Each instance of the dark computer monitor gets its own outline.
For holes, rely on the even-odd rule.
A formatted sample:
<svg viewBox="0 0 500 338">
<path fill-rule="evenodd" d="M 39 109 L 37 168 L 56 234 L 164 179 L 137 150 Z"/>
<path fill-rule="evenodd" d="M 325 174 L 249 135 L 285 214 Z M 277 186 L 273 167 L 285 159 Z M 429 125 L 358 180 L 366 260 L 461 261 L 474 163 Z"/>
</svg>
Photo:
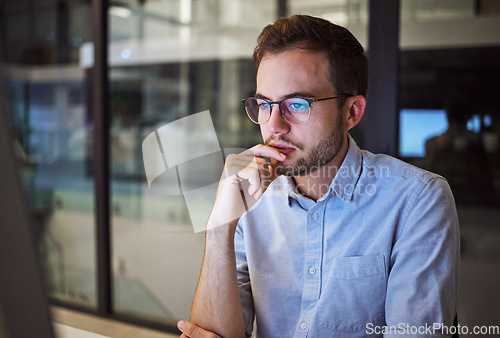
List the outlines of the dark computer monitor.
<svg viewBox="0 0 500 338">
<path fill-rule="evenodd" d="M 8 114 L 5 108 L 5 98 L 2 94 L 0 86 L 0 337 L 15 338 L 22 338 L 35 337 L 39 338 L 54 337 L 54 334 L 44 288 L 38 256 L 37 246 L 33 233 L 36 225 L 31 217 L 26 199 L 23 192 L 19 176 L 19 172 L 13 152 L 13 143 L 12 134 L 7 121 Z"/>
</svg>

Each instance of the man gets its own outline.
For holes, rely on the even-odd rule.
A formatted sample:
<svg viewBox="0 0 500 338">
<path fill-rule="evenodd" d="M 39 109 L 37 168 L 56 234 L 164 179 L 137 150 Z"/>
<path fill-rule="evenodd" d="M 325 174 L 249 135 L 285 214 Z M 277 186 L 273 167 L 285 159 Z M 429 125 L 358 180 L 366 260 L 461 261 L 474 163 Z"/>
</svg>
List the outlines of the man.
<svg viewBox="0 0 500 338">
<path fill-rule="evenodd" d="M 244 337 L 251 334 L 255 317 L 258 337 L 356 337 L 396 333 L 423 336 L 441 336 L 440 330 L 423 333 L 423 328 L 438 325 L 451 326 L 456 313 L 459 249 L 458 222 L 453 198 L 448 185 L 442 177 L 419 169 L 385 155 L 376 155 L 359 149 L 347 132 L 362 119 L 366 101 L 368 62 L 361 45 L 347 29 L 318 18 L 299 15 L 281 19 L 263 30 L 254 53 L 258 69 L 256 97 L 243 101 L 249 117 L 260 126 L 264 143 L 227 158 L 216 201 L 208 222 L 205 255 L 191 314 L 191 323 L 182 320 L 178 325 L 185 337 Z M 257 202 L 248 210 L 239 205 L 241 183 L 248 183 L 247 191 Z"/>
</svg>

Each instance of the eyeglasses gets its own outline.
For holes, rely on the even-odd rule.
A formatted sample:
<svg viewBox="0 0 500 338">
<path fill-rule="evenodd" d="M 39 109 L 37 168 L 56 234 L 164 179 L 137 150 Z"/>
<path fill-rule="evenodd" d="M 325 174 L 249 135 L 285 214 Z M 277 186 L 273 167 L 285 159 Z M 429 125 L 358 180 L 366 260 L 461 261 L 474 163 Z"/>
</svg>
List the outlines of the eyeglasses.
<svg viewBox="0 0 500 338">
<path fill-rule="evenodd" d="M 244 104 L 247 115 L 255 124 L 264 124 L 268 122 L 270 118 L 273 104 L 277 104 L 279 107 L 280 113 L 287 122 L 294 125 L 301 125 L 306 123 L 310 117 L 310 107 L 313 102 L 316 102 L 354 96 L 346 94 L 347 95 L 342 95 L 324 98 L 313 99 L 303 98 L 288 98 L 278 101 L 273 102 L 260 98 L 253 98 L 243 99 L 242 102 Z"/>
</svg>

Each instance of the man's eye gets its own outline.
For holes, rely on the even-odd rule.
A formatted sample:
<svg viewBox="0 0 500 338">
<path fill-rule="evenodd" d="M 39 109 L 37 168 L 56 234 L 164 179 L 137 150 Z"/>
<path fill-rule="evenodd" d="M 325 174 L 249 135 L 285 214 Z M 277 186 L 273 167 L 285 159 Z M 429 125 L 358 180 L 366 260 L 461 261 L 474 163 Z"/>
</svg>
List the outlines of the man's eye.
<svg viewBox="0 0 500 338">
<path fill-rule="evenodd" d="M 297 103 L 293 103 L 292 106 L 293 108 L 298 110 L 300 109 L 304 109 L 305 107 L 305 105 L 303 104 Z"/>
<path fill-rule="evenodd" d="M 301 102 L 292 102 L 288 104 L 288 109 L 291 111 L 304 111 L 309 109 L 309 107 L 307 103 Z"/>
<path fill-rule="evenodd" d="M 270 105 L 270 104 L 266 102 L 263 102 L 259 104 L 259 108 L 262 109 L 269 109 Z"/>
</svg>

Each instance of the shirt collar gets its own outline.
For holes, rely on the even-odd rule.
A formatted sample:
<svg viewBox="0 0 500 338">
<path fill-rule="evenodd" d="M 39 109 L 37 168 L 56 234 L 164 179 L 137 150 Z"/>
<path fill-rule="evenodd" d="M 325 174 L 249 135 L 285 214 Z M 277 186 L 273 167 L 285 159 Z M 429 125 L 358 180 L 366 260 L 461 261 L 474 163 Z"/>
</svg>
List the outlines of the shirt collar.
<svg viewBox="0 0 500 338">
<path fill-rule="evenodd" d="M 344 160 L 330 187 L 336 193 L 338 197 L 345 201 L 349 201 L 352 200 L 352 196 L 357 183 L 361 175 L 362 163 L 362 155 L 361 151 L 352 137 L 348 133 L 349 148 Z"/>
<path fill-rule="evenodd" d="M 343 162 L 331 184 L 328 193 L 321 197 L 319 201 L 324 200 L 333 190 L 338 197 L 347 202 L 352 200 L 352 196 L 357 183 L 361 175 L 362 157 L 361 151 L 352 137 L 348 134 L 349 147 Z M 293 199 L 300 204 L 310 204 L 305 200 L 312 201 L 299 194 L 291 178 L 287 178 L 288 202 L 290 207 Z"/>
</svg>

